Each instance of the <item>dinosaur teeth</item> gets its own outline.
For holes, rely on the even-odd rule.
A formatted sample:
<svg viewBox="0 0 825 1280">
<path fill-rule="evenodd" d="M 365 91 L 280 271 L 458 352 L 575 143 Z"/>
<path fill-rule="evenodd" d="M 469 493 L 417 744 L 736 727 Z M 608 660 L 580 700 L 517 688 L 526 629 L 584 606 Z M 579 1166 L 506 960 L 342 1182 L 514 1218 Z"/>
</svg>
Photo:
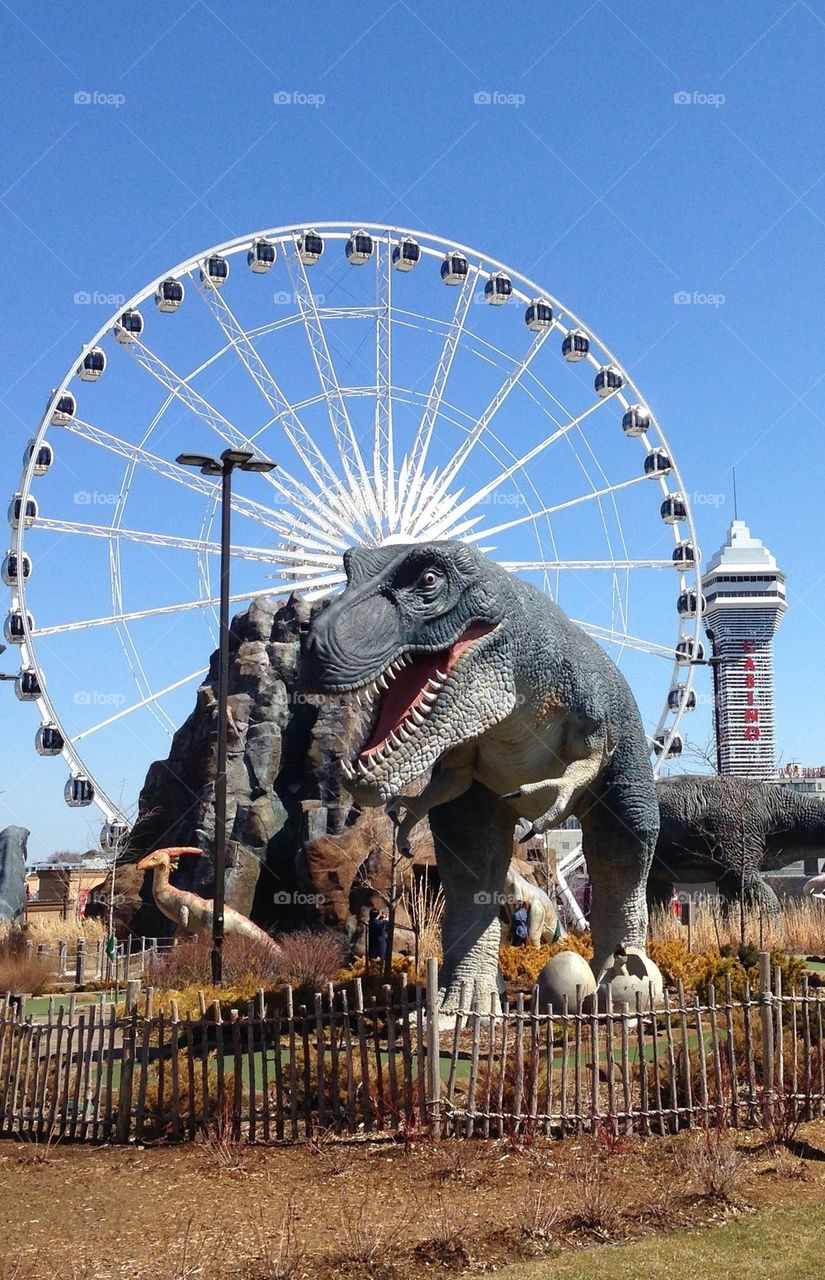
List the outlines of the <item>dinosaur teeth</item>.
<svg viewBox="0 0 825 1280">
<path fill-rule="evenodd" d="M 420 712 L 417 708 L 413 707 L 411 710 L 409 718 L 412 720 L 415 725 L 420 726 L 425 723 L 425 715 Z"/>
<path fill-rule="evenodd" d="M 428 711 L 432 705 L 437 701 L 437 694 L 433 692 L 429 691 L 425 688 L 422 692 L 422 711 L 425 707 Z"/>
<path fill-rule="evenodd" d="M 448 679 L 447 674 L 442 672 L 438 669 L 436 669 L 436 676 L 442 683 Z"/>
</svg>

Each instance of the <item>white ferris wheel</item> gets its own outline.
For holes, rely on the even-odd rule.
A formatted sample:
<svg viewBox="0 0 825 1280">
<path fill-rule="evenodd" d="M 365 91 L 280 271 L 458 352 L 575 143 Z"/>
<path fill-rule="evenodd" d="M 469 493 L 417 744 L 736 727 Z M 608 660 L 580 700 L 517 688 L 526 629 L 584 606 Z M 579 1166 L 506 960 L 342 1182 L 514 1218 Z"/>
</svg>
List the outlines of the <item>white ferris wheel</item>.
<svg viewBox="0 0 825 1280">
<path fill-rule="evenodd" d="M 341 588 L 341 553 L 351 544 L 459 538 L 472 543 L 552 595 L 621 664 L 639 700 L 656 767 L 682 750 L 679 720 L 694 707 L 693 664 L 702 658 L 699 554 L 688 497 L 671 446 L 626 370 L 587 325 L 549 291 L 485 253 L 431 235 L 395 227 L 327 223 L 265 230 L 216 246 L 173 267 L 129 299 L 94 333 L 52 394 L 25 453 L 21 478 L 9 508 L 10 540 L 1 573 L 11 595 L 4 639 L 20 648 L 16 695 L 37 708 L 36 751 L 64 759 L 64 798 L 71 807 L 96 805 L 103 815 L 102 847 L 114 848 L 128 825 L 128 806 L 115 796 L 115 779 L 132 770 L 134 799 L 149 761 L 167 754 L 169 737 L 187 713 L 216 643 L 219 486 L 173 461 L 180 452 L 248 446 L 276 461 L 277 469 L 232 495 L 234 602 L 297 591 L 314 598 Z"/>
</svg>

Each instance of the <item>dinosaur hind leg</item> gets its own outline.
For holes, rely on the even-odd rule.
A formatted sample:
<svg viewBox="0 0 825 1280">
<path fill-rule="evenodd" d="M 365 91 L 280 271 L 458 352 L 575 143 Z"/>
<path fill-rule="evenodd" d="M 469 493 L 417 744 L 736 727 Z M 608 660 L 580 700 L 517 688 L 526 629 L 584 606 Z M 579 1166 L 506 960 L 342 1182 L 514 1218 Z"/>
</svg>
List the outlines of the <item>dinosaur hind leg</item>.
<svg viewBox="0 0 825 1280">
<path fill-rule="evenodd" d="M 443 964 L 440 980 L 442 1009 L 454 1012 L 458 1007 L 461 985 L 466 984 L 467 999 L 480 1009 L 489 1012 L 491 996 L 498 996 L 498 956 L 501 934 L 499 903 L 511 857 L 515 816 L 510 808 L 479 783 L 475 783 L 465 794 L 430 811 L 430 824 L 435 846 L 436 860 L 445 897 L 445 913 L 443 931 Z"/>
</svg>

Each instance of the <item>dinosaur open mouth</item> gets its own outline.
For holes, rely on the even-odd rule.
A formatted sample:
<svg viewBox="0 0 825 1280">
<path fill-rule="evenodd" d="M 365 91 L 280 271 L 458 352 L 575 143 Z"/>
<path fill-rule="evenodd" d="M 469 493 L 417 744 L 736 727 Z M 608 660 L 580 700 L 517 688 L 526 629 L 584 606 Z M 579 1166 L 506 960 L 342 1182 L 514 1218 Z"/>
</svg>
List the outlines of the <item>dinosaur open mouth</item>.
<svg viewBox="0 0 825 1280">
<path fill-rule="evenodd" d="M 359 771 L 363 773 L 379 760 L 401 746 L 424 725 L 438 700 L 440 691 L 464 651 L 477 640 L 494 629 L 493 624 L 476 624 L 468 628 L 449 648 L 432 653 L 405 653 L 400 656 L 374 681 L 358 695 L 360 702 L 366 705 L 371 718 L 371 728 L 358 753 L 357 764 Z"/>
</svg>

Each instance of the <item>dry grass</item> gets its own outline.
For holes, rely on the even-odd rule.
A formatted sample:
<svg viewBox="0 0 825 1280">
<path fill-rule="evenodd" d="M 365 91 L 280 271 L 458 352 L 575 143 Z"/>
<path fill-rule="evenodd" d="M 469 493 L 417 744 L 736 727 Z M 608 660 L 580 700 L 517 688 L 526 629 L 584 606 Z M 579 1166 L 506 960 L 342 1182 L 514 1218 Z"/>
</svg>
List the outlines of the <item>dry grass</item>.
<svg viewBox="0 0 825 1280">
<path fill-rule="evenodd" d="M 56 945 L 60 942 L 75 943 L 80 939 L 89 944 L 105 940 L 107 933 L 105 921 L 97 919 L 87 919 L 72 917 L 65 920 L 44 914 L 33 914 L 26 926 L 26 936 L 36 944 L 41 942 Z"/>
<path fill-rule="evenodd" d="M 825 953 L 825 902 L 807 897 L 781 899 L 779 915 L 773 916 L 751 912 L 746 915 L 746 939 L 762 945 L 764 949 L 785 951 L 791 954 L 816 955 Z M 694 907 L 694 917 L 691 929 L 691 946 L 694 951 L 699 952 L 726 945 L 737 947 L 740 941 L 738 914 L 733 912 L 726 921 L 719 910 L 708 904 L 700 904 Z M 686 941 L 687 930 L 669 909 L 658 907 L 650 915 L 650 935 L 659 942 Z"/>
<path fill-rule="evenodd" d="M 425 970 L 427 958 L 442 959 L 442 928 L 445 905 L 443 890 L 439 887 L 436 894 L 431 893 L 426 872 L 423 876 L 404 886 L 400 905 L 405 911 L 418 938 L 419 968 Z"/>
<path fill-rule="evenodd" d="M 382 1214 L 377 1206 L 373 1195 L 367 1195 L 357 1207 L 353 1206 L 352 1211 L 342 1217 L 340 1225 L 344 1247 L 340 1256 L 341 1262 L 353 1263 L 370 1268 L 390 1257 L 397 1247 L 408 1226 L 407 1218 L 402 1211 Z"/>
</svg>

